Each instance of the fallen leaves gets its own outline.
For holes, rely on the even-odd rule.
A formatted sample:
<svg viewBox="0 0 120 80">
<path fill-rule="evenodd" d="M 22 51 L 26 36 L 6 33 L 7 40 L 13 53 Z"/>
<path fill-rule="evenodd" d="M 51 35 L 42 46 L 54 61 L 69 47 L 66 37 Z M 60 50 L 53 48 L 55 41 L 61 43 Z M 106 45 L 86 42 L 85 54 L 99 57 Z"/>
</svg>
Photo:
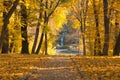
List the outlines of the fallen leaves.
<svg viewBox="0 0 120 80">
<path fill-rule="evenodd" d="M 75 57 L 73 58 L 76 63 L 76 65 L 84 75 L 83 80 L 86 80 L 87 77 L 87 80 L 120 80 L 120 57 Z"/>
<path fill-rule="evenodd" d="M 48 75 L 52 75 L 53 74 L 57 76 L 57 75 L 62 73 L 64 74 L 58 76 L 60 79 L 60 76 L 65 78 L 67 79 L 69 75 L 67 72 L 76 73 L 80 75 L 76 77 L 82 76 L 81 79 L 82 80 L 120 80 L 120 57 L 97 57 L 91 56 L 93 57 L 77 56 L 62 56 L 48 56 L 30 55 L 15 55 L 8 54 L 4 55 L 0 55 L 0 79 L 5 80 L 17 80 L 24 76 L 27 77 L 33 78 L 42 77 L 44 73 L 45 75 L 46 73 L 46 79 Z M 71 74 L 70 73 L 71 78 L 73 77 L 77 74 Z M 73 60 L 75 64 L 73 64 L 72 60 Z M 55 72 L 56 73 L 51 73 L 51 72 Z M 79 70 L 76 72 L 74 71 Z M 66 75 L 64 75 L 65 72 Z M 56 79 L 51 79 L 54 80 Z M 38 74 L 39 72 L 39 76 Z M 73 79 L 69 79 L 71 80 Z M 79 69 L 76 69 L 77 68 Z M 70 70 L 72 71 L 69 71 Z"/>
</svg>

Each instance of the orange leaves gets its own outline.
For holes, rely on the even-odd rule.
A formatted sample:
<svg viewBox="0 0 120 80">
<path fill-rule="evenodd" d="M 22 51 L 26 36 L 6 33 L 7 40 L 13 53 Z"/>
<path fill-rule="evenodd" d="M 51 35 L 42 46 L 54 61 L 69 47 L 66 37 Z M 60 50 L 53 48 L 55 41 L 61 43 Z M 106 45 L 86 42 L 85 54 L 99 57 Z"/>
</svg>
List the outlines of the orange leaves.
<svg viewBox="0 0 120 80">
<path fill-rule="evenodd" d="M 119 75 L 120 77 L 120 61 L 119 63 L 120 59 L 119 57 L 75 57 L 74 60 L 76 61 L 76 65 L 80 68 L 82 72 L 85 76 L 83 77 L 91 80 L 100 80 L 98 79 L 107 80 L 116 80 L 120 79 Z"/>
</svg>

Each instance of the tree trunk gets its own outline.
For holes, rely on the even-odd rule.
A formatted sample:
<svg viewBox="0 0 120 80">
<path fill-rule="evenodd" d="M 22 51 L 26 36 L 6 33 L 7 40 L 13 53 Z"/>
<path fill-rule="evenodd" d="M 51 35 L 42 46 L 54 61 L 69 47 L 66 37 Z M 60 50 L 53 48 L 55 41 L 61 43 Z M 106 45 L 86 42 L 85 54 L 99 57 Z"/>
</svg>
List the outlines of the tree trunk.
<svg viewBox="0 0 120 80">
<path fill-rule="evenodd" d="M 32 49 L 32 53 L 34 54 L 35 52 L 38 40 L 39 33 L 40 25 L 40 21 L 39 20 L 43 19 L 42 18 L 42 12 L 41 12 L 43 8 L 42 1 L 44 0 L 40 0 L 40 10 L 39 19 L 37 25 L 36 30 L 35 37 Z"/>
<path fill-rule="evenodd" d="M 0 36 L 0 53 L 3 52 L 4 50 L 2 51 L 3 48 L 3 44 L 5 40 L 5 36 L 8 37 L 6 36 L 7 35 L 6 32 L 8 32 L 8 28 L 7 27 L 9 23 L 9 20 L 15 10 L 18 4 L 19 0 L 15 0 L 12 7 L 9 9 L 8 13 L 5 12 L 3 14 L 4 15 L 4 19 L 3 20 L 2 32 L 1 32 L 1 36 Z M 9 6 L 7 4 L 4 4 L 4 6 Z M 6 50 L 8 50 L 8 45 L 7 46 L 6 50 L 5 51 L 6 52 Z M 6 38 L 7 39 L 7 38 Z M 8 44 L 8 43 L 7 44 Z M 7 52 L 8 52 L 8 51 Z"/>
<path fill-rule="evenodd" d="M 104 40 L 103 53 L 102 55 L 108 55 L 109 43 L 109 23 L 108 10 L 108 0 L 103 0 L 104 10 L 104 29 L 105 31 L 104 36 Z"/>
<path fill-rule="evenodd" d="M 2 49 L 2 53 L 8 53 L 9 51 L 9 32 L 8 27 L 6 27 L 6 31 L 5 31 L 3 44 Z M 10 8 L 12 4 L 11 0 L 6 1 L 4 0 L 4 5 L 5 9 L 9 10 L 9 8 Z M 5 19 L 7 15 L 7 14 L 6 10 L 4 13 L 3 11 L 3 18 Z M 9 22 L 8 23 L 9 25 Z"/>
<path fill-rule="evenodd" d="M 39 20 L 36 28 L 36 30 L 35 37 L 32 49 L 32 52 L 34 55 L 35 51 L 37 44 L 39 32 L 40 27 L 40 23 Z M 40 20 L 42 18 L 42 14 L 40 12 Z"/>
<path fill-rule="evenodd" d="M 44 32 L 42 32 L 40 39 L 40 41 L 38 45 L 38 47 L 35 53 L 36 54 L 38 54 L 40 51 L 42 45 L 44 34 Z"/>
<path fill-rule="evenodd" d="M 113 53 L 114 56 L 119 56 L 120 52 L 120 31 L 119 34 L 116 40 L 116 42 Z"/>
<path fill-rule="evenodd" d="M 47 37 L 47 33 L 45 33 L 45 55 L 48 55 L 48 44 Z"/>
<path fill-rule="evenodd" d="M 23 4 L 21 4 L 21 21 L 23 25 L 21 27 L 21 34 L 23 39 L 22 40 L 22 46 L 21 53 L 24 54 L 29 54 L 28 44 L 29 46 L 28 41 L 27 28 L 27 10 L 25 5 Z"/>
<path fill-rule="evenodd" d="M 95 3 L 95 0 L 93 0 L 93 4 L 94 12 L 95 21 L 96 31 L 95 35 L 94 48 L 94 55 L 101 55 L 101 43 L 100 38 L 99 25 L 99 19 L 97 11 L 98 13 L 97 8 L 97 7 Z"/>
<path fill-rule="evenodd" d="M 118 11 L 116 11 L 115 18 L 116 18 L 115 21 L 115 37 L 116 41 L 115 42 L 115 46 L 113 50 L 113 55 L 115 56 L 119 56 L 120 52 L 120 33 L 119 29 L 118 16 Z"/>
</svg>

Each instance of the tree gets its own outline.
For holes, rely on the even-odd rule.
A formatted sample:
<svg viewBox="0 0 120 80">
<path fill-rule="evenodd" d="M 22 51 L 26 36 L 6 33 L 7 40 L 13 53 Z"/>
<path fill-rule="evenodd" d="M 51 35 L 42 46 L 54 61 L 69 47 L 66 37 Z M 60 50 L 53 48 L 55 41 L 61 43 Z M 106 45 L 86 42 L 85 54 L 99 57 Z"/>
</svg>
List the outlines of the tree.
<svg viewBox="0 0 120 80">
<path fill-rule="evenodd" d="M 105 31 L 104 36 L 104 40 L 103 53 L 102 55 L 108 55 L 109 43 L 109 25 L 110 21 L 109 23 L 108 9 L 108 0 L 103 0 L 103 2 L 104 8 L 103 6 L 104 12 L 104 29 Z"/>
<path fill-rule="evenodd" d="M 58 6 L 59 5 L 61 0 L 51 1 L 53 0 L 50 0 L 48 3 L 48 0 L 46 0 L 45 3 L 42 3 L 45 5 L 45 9 L 46 9 L 44 12 L 44 24 L 41 35 L 40 40 L 38 46 L 38 48 L 37 48 L 35 53 L 38 54 L 41 48 L 44 36 L 45 36 L 45 54 L 47 55 L 48 54 L 47 51 L 47 43 L 48 45 L 47 40 L 47 31 L 44 30 L 48 27 L 48 25 L 49 19 L 52 14 L 53 14 L 55 10 Z M 49 3 L 50 3 L 50 4 L 49 5 Z"/>
<path fill-rule="evenodd" d="M 113 53 L 114 56 L 119 56 L 120 52 L 120 31 L 119 34 L 116 40 L 116 41 Z"/>
<path fill-rule="evenodd" d="M 116 10 L 115 17 L 115 46 L 113 50 L 113 55 L 115 56 L 119 56 L 120 52 L 120 32 L 119 29 L 120 31 L 119 27 L 120 29 L 119 19 L 118 21 L 119 15 L 118 16 L 119 12 L 117 11 Z"/>
<path fill-rule="evenodd" d="M 6 28 L 6 32 L 5 32 L 3 44 L 2 49 L 2 53 L 8 53 L 9 51 L 9 30 L 7 26 Z M 8 9 L 10 8 L 12 4 L 11 0 L 6 1 L 4 0 L 3 4 L 6 10 L 10 10 Z M 5 11 L 4 10 L 3 15 L 4 20 L 7 15 L 7 12 Z M 8 22 L 8 24 L 9 24 L 9 23 Z"/>
<path fill-rule="evenodd" d="M 73 10 L 75 14 L 74 14 L 76 18 L 80 23 L 80 28 L 82 36 L 83 46 L 83 52 L 85 56 L 86 54 L 86 43 L 85 34 L 86 24 L 86 20 L 88 8 L 88 0 L 83 0 L 85 1 L 79 0 L 77 0 L 77 6 L 76 4 L 74 5 L 73 6 Z"/>
<path fill-rule="evenodd" d="M 98 12 L 99 14 L 99 9 L 96 4 L 97 3 L 100 3 L 95 0 L 93 0 L 93 6 L 94 12 L 95 24 L 96 28 L 95 35 L 94 48 L 94 55 L 101 55 L 101 47 L 102 49 L 101 44 L 100 37 L 99 24 L 99 16 Z M 97 5 L 99 6 L 101 4 Z"/>
<path fill-rule="evenodd" d="M 23 0 L 22 0 L 23 2 L 23 3 L 21 3 L 21 24 L 22 22 L 21 30 L 22 42 L 22 46 L 21 53 L 25 54 L 29 54 L 29 50 L 28 47 L 29 49 L 28 44 L 29 46 L 28 40 L 27 27 L 27 10 L 25 4 L 22 4 L 24 3 L 26 2 Z"/>
<path fill-rule="evenodd" d="M 4 12 L 4 16 L 2 29 L 0 39 L 0 54 L 2 51 L 3 44 L 5 40 L 5 35 L 7 38 L 6 34 L 7 36 L 6 32 L 8 28 L 7 29 L 9 22 L 9 20 L 16 8 L 18 4 L 19 0 L 15 0 L 12 7 L 9 9 L 8 13 Z M 9 53 L 8 52 L 8 48 L 5 50 L 5 52 Z M 4 6 L 7 6 L 9 4 L 4 4 Z M 7 46 L 8 47 L 8 44 Z"/>
<path fill-rule="evenodd" d="M 38 38 L 40 30 L 40 24 L 41 26 L 40 20 L 42 20 L 43 16 L 42 18 L 42 14 L 43 10 L 42 12 L 43 8 L 43 3 L 42 5 L 43 0 L 40 0 L 40 6 L 39 17 L 38 22 L 36 28 L 35 38 L 34 41 L 32 48 L 32 52 L 30 52 L 34 54 L 35 53 L 36 45 L 37 47 Z"/>
</svg>

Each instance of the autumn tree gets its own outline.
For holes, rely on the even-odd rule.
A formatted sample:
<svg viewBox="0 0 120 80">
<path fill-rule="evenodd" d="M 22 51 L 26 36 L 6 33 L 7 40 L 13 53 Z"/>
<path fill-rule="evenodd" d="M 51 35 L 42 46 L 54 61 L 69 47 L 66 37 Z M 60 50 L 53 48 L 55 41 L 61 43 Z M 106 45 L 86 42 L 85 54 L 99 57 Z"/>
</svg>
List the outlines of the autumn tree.
<svg viewBox="0 0 120 80">
<path fill-rule="evenodd" d="M 34 42 L 32 48 L 32 52 L 30 52 L 34 54 L 35 52 L 38 40 L 38 37 L 40 32 L 40 28 L 41 22 L 39 21 L 42 21 L 43 16 L 42 18 L 43 6 L 43 2 L 42 4 L 43 0 L 40 0 L 40 7 L 39 14 L 38 23 L 37 23 L 35 36 Z"/>
<path fill-rule="evenodd" d="M 21 28 L 22 42 L 22 46 L 21 53 L 25 54 L 29 54 L 29 50 L 28 47 L 29 45 L 28 40 L 27 27 L 27 15 L 28 17 L 27 13 L 27 9 L 25 5 L 25 1 L 23 0 L 21 1 L 24 3 L 21 3 L 21 21 L 22 25 Z"/>
<path fill-rule="evenodd" d="M 119 20 L 120 14 L 119 16 L 119 11 L 116 11 L 115 16 L 115 45 L 113 51 L 113 55 L 115 56 L 119 56 L 120 52 L 120 24 Z"/>
<path fill-rule="evenodd" d="M 102 49 L 101 44 L 100 37 L 99 24 L 99 9 L 101 8 L 97 7 L 101 4 L 99 4 L 100 2 L 100 0 L 98 2 L 95 0 L 93 0 L 93 6 L 94 12 L 95 24 L 96 28 L 95 35 L 94 48 L 94 55 L 101 55 L 101 47 Z M 96 5 L 97 4 L 99 5 Z"/>
<path fill-rule="evenodd" d="M 8 34 L 8 28 L 9 20 L 16 8 L 18 4 L 19 0 L 15 0 L 13 4 L 13 5 L 11 3 L 11 0 L 9 0 L 5 1 L 7 0 L 4 1 L 5 13 L 4 11 L 3 18 L 3 22 L 1 34 L 0 39 L 0 53 L 3 52 L 2 49 L 4 45 L 5 47 L 4 43 L 6 39 L 7 41 L 5 49 L 6 48 L 4 51 L 6 53 L 8 53 L 9 49 L 8 44 L 8 37 L 7 39 L 8 35 L 7 33 L 6 35 L 6 30 Z M 6 11 L 8 8 L 9 7 L 11 6 L 9 5 L 12 5 L 12 7 L 6 12 Z M 10 2 L 10 3 L 9 4 L 9 2 Z"/>
<path fill-rule="evenodd" d="M 48 49 L 48 39 L 47 41 L 48 37 L 48 33 L 47 29 L 50 28 L 48 26 L 49 20 L 51 16 L 54 12 L 56 9 L 61 3 L 68 2 L 67 0 L 54 0 L 56 1 L 50 0 L 43 0 L 43 3 L 42 3 L 45 10 L 43 10 L 43 16 L 44 22 L 43 20 L 44 24 L 42 28 L 42 31 L 39 43 L 35 53 L 38 54 L 41 48 L 43 40 L 44 37 L 45 39 L 44 38 L 45 42 L 45 45 L 44 43 L 45 47 L 45 55 L 47 55 L 48 54 L 47 49 L 48 51 L 47 47 Z"/>
<path fill-rule="evenodd" d="M 109 22 L 110 24 L 109 20 L 108 11 L 109 10 L 108 7 L 108 0 L 103 0 L 104 12 L 104 28 L 105 32 L 104 37 L 104 44 L 103 51 L 103 55 L 108 55 L 109 43 Z"/>
<path fill-rule="evenodd" d="M 79 0 L 76 1 L 76 3 L 78 3 L 73 5 L 73 10 L 75 14 L 76 19 L 79 21 L 80 25 L 80 30 L 82 35 L 83 47 L 83 52 L 85 56 L 86 54 L 86 40 L 85 36 L 86 24 L 86 20 L 88 8 L 88 0 L 83 0 L 85 1 Z"/>
</svg>

